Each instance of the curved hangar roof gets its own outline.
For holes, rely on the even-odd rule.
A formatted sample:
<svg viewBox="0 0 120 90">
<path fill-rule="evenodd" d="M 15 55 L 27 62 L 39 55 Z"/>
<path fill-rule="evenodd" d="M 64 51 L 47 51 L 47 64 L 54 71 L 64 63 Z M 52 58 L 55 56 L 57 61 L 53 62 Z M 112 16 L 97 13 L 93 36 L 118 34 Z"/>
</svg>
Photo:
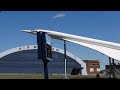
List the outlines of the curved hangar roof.
<svg viewBox="0 0 120 90">
<path fill-rule="evenodd" d="M 47 30 L 43 30 L 39 29 L 41 30 L 23 30 L 21 31 L 33 34 L 37 35 L 35 34 L 38 32 L 45 32 L 53 38 L 57 39 L 64 40 L 78 44 L 84 46 L 95 50 L 102 53 L 103 54 L 104 54 L 112 58 L 120 61 L 120 44 L 106 41 L 94 39 L 85 37 L 83 37 L 75 35 L 68 34 L 54 31 Z"/>
<path fill-rule="evenodd" d="M 2 58 L 10 54 L 17 52 L 27 50 L 31 50 L 39 48 L 36 46 L 38 45 L 26 45 L 28 46 L 23 46 L 10 49 L 5 51 L 1 53 L 0 54 L 0 58 Z M 85 62 L 78 58 L 78 57 L 67 51 L 66 55 L 67 53 L 67 57 L 68 56 L 72 58 L 72 59 L 77 61 L 83 68 L 82 73 L 84 74 L 82 75 L 87 75 L 86 69 L 86 65 Z M 58 52 L 62 54 L 64 54 L 64 50 L 63 50 L 59 48 L 53 47 L 52 50 L 56 52 Z"/>
</svg>

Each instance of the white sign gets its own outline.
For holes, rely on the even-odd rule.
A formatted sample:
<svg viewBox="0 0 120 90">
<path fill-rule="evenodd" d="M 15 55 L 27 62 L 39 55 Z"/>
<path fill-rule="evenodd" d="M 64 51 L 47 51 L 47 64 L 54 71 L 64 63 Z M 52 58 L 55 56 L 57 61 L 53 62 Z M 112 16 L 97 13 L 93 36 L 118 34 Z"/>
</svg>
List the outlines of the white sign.
<svg viewBox="0 0 120 90">
<path fill-rule="evenodd" d="M 50 36 L 46 34 L 46 43 L 50 45 L 51 47 L 52 41 L 52 40 Z"/>
</svg>

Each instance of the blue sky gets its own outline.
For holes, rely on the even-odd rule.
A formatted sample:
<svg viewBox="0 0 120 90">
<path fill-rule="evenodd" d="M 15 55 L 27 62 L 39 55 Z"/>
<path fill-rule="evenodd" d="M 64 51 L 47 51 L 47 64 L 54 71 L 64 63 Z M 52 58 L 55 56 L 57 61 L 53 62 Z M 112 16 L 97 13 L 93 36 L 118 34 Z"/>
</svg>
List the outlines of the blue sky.
<svg viewBox="0 0 120 90">
<path fill-rule="evenodd" d="M 88 37 L 98 39 L 109 41 L 113 42 L 120 43 L 120 11 L 2 11 L 4 12 L 0 12 L 0 43 L 1 41 L 0 48 L 0 52 L 5 51 L 5 50 L 19 46 L 27 45 L 36 44 L 36 37 L 33 35 L 28 34 L 21 32 L 21 30 L 30 29 L 30 30 L 39 29 L 45 29 L 62 32 L 72 34 Z M 68 42 L 67 43 L 67 50 L 72 53 L 73 53 L 79 57 L 80 58 L 85 60 L 86 59 L 90 59 L 100 60 L 101 65 L 101 69 L 103 69 L 106 67 L 103 65 L 108 64 L 108 57 L 103 55 L 100 53 L 85 47 Z M 53 40 L 53 46 L 61 48 L 63 48 L 63 42 L 58 40 Z"/>
</svg>

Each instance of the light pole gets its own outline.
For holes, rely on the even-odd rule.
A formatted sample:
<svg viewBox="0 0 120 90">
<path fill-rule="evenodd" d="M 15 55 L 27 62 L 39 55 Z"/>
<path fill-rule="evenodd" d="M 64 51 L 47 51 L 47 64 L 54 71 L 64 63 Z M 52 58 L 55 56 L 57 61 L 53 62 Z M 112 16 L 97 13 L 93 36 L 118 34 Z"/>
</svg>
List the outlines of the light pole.
<svg viewBox="0 0 120 90">
<path fill-rule="evenodd" d="M 64 39 L 64 60 L 65 64 L 64 62 L 65 66 L 65 80 L 67 77 L 67 66 L 66 53 L 66 41 Z"/>
</svg>

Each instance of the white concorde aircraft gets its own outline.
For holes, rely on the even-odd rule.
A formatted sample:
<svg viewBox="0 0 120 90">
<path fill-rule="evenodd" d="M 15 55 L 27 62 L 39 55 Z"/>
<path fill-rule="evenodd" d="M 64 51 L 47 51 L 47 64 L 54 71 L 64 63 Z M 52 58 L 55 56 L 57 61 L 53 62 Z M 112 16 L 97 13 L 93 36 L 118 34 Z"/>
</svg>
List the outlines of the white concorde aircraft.
<svg viewBox="0 0 120 90">
<path fill-rule="evenodd" d="M 92 49 L 97 51 L 108 56 L 112 58 L 120 61 L 120 44 L 106 41 L 95 39 L 90 38 L 86 37 L 79 36 L 70 34 L 63 33 L 54 31 L 46 30 L 39 29 L 37 30 L 23 30 L 21 31 L 29 33 L 34 34 L 35 34 L 36 36 L 37 32 L 45 32 L 53 38 L 55 39 L 64 40 L 78 44 Z"/>
</svg>

